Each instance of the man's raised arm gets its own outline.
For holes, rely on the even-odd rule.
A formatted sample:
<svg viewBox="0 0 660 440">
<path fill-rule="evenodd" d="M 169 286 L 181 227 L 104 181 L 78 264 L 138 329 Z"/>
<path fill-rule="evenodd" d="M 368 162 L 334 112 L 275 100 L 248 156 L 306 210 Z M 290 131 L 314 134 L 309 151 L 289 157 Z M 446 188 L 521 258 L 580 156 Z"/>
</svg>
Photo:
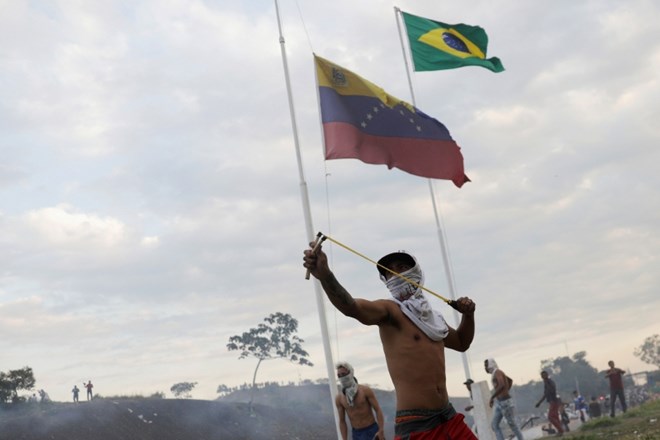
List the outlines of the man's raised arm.
<svg viewBox="0 0 660 440">
<path fill-rule="evenodd" d="M 345 315 L 356 319 L 366 325 L 375 325 L 384 321 L 389 315 L 388 309 L 385 301 L 370 301 L 358 298 L 353 298 L 343 286 L 338 281 L 335 276 L 329 268 L 326 255 L 319 247 L 315 253 L 310 249 L 304 251 L 304 262 L 303 266 L 308 269 L 313 276 L 319 280 L 329 300 L 339 311 Z"/>
</svg>

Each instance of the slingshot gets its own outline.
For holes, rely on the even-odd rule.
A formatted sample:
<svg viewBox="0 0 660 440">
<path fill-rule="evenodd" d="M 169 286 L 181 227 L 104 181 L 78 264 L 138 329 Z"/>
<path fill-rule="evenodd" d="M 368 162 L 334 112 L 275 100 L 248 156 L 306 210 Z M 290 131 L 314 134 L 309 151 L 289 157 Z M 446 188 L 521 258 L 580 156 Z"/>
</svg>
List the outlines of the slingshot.
<svg viewBox="0 0 660 440">
<path fill-rule="evenodd" d="M 457 309 L 457 302 L 454 300 L 450 300 L 438 294 L 408 278 L 378 263 L 359 252 L 336 240 L 320 232 L 318 232 L 312 247 L 312 252 L 315 253 L 323 242 L 328 240 L 356 255 L 370 262 L 386 271 L 427 292 L 437 297 L 455 309 Z M 305 279 L 310 279 L 310 271 L 308 268 Z"/>
</svg>

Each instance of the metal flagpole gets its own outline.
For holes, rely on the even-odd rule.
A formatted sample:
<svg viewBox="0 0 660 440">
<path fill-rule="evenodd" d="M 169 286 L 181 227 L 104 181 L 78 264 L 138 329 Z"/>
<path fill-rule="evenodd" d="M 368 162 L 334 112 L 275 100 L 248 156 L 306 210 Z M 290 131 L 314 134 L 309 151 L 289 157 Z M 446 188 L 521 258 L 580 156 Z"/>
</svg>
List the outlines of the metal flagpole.
<svg viewBox="0 0 660 440">
<path fill-rule="evenodd" d="M 275 0 L 275 5 L 283 65 L 289 105 L 298 169 L 300 181 L 300 190 L 303 207 L 307 238 L 310 243 L 315 237 L 312 221 L 308 192 L 303 170 L 298 136 L 296 119 L 293 99 L 291 91 L 288 65 L 286 56 L 285 41 L 282 32 L 278 1 Z M 337 438 L 341 440 L 341 433 L 339 429 L 339 418 L 335 403 L 335 399 L 337 395 L 337 389 L 335 375 L 335 371 L 329 339 L 324 300 L 324 296 L 319 281 L 315 279 L 314 284 L 317 305 L 322 335 L 331 399 L 331 406 L 333 409 Z"/>
<path fill-rule="evenodd" d="M 451 301 L 456 299 L 454 279 L 449 259 L 448 249 L 447 251 L 446 241 L 436 203 L 436 200 L 431 179 L 428 179 L 428 183 L 434 212 L 439 241 L 443 259 L 445 273 L 447 278 L 449 292 Z M 406 57 L 406 53 L 404 41 L 401 30 L 400 17 L 401 10 L 395 6 L 395 18 L 399 34 L 409 87 L 413 106 L 416 106 L 416 101 L 408 61 Z M 470 379 L 471 375 L 470 368 L 466 353 L 462 351 L 461 355 L 466 379 Z M 460 318 L 458 312 L 452 308 L 456 326 L 460 324 Z"/>
</svg>

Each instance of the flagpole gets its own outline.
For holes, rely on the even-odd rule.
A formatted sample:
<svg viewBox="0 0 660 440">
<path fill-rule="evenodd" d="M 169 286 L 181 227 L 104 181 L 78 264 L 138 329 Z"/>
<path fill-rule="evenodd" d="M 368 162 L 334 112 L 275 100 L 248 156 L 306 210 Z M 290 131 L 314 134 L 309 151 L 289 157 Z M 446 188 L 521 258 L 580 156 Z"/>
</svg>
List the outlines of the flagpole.
<svg viewBox="0 0 660 440">
<path fill-rule="evenodd" d="M 299 182 L 307 237 L 309 242 L 313 241 L 315 235 L 313 227 L 308 192 L 303 169 L 297 127 L 294 105 L 290 83 L 288 64 L 286 56 L 285 41 L 282 31 L 278 1 L 274 0 L 275 5 L 283 65 L 294 141 L 299 175 Z M 341 440 L 341 433 L 339 427 L 339 418 L 335 403 L 337 393 L 337 389 L 335 377 L 335 371 L 329 338 L 325 309 L 324 298 L 319 280 L 314 279 L 314 286 L 324 349 L 331 400 L 331 406 L 333 409 L 337 438 Z"/>
<path fill-rule="evenodd" d="M 439 215 L 432 183 L 432 179 L 427 179 L 434 213 L 439 242 L 443 259 L 443 263 L 448 285 L 451 300 L 456 300 L 455 286 L 452 269 L 450 263 L 450 257 L 447 248 L 445 235 L 442 227 L 441 218 Z M 405 46 L 400 23 L 401 10 L 395 6 L 395 18 L 399 35 L 409 87 L 413 106 L 417 107 L 412 80 L 408 61 L 406 54 Z M 471 378 L 471 373 L 466 351 L 461 353 L 466 380 Z M 456 326 L 460 323 L 459 313 L 452 308 Z"/>
</svg>

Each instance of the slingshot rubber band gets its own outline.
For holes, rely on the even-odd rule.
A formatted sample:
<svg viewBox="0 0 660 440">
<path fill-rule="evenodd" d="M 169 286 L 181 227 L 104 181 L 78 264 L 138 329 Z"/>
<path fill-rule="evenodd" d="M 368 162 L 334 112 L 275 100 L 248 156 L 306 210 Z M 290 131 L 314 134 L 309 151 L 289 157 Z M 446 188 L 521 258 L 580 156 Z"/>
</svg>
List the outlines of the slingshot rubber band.
<svg viewBox="0 0 660 440">
<path fill-rule="evenodd" d="M 395 272 L 371 259 L 357 251 L 338 241 L 326 235 L 319 232 L 316 237 L 322 237 L 322 239 L 316 241 L 313 251 L 316 251 L 320 243 L 326 239 L 370 262 L 392 274 L 433 295 L 455 308 L 456 302 L 448 299 L 432 291 L 410 279 L 400 274 Z"/>
</svg>

